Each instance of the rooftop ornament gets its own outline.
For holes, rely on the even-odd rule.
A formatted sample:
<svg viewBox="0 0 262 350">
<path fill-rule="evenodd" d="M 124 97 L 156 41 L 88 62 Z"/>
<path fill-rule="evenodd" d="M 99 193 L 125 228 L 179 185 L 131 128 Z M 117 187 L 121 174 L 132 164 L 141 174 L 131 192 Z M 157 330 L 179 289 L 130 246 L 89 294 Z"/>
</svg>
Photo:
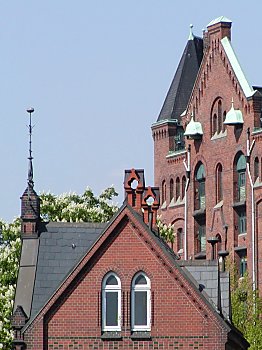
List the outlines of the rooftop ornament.
<svg viewBox="0 0 262 350">
<path fill-rule="evenodd" d="M 188 125 L 187 126 L 184 134 L 187 138 L 195 140 L 199 140 L 202 139 L 203 133 L 202 126 L 200 122 L 198 122 L 194 121 L 194 116 L 192 111 L 191 118 L 191 119 Z"/>
<path fill-rule="evenodd" d="M 224 123 L 225 125 L 229 125 L 238 126 L 243 125 L 244 121 L 243 120 L 243 116 L 241 111 L 239 110 L 234 109 L 233 97 L 232 99 L 232 105 L 231 109 L 227 112 L 226 117 Z"/>
<path fill-rule="evenodd" d="M 194 40 L 193 28 L 193 24 L 190 24 L 190 31 L 189 35 L 188 40 Z"/>
</svg>

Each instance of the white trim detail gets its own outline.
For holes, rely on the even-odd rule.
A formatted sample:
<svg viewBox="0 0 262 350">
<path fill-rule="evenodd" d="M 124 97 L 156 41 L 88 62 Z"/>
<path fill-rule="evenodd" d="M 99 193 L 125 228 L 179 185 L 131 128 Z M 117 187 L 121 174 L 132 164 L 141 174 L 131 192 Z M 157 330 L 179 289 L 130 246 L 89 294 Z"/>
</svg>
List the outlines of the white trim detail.
<svg viewBox="0 0 262 350">
<path fill-rule="evenodd" d="M 119 277 L 113 272 L 108 272 L 103 279 L 102 286 L 102 330 L 105 331 L 121 331 L 121 282 Z M 106 323 L 106 319 L 107 315 L 106 312 L 107 306 L 106 308 L 107 299 L 107 297 L 106 299 L 108 293 L 116 293 L 117 295 L 117 325 L 113 326 L 108 326 Z M 116 280 L 118 284 L 107 284 L 108 279 L 113 276 Z"/>
<path fill-rule="evenodd" d="M 150 331 L 151 329 L 151 284 L 150 280 L 144 272 L 140 271 L 134 277 L 132 282 L 131 299 L 131 325 L 132 331 Z M 135 294 L 141 292 L 142 292 L 146 293 L 146 324 L 142 325 L 136 325 L 135 322 Z M 145 278 L 146 282 L 146 284 L 137 284 L 135 283 L 137 279 L 140 275 L 141 276 Z"/>
<path fill-rule="evenodd" d="M 240 65 L 238 60 L 231 43 L 229 39 L 225 36 L 221 41 L 223 47 L 232 67 L 240 85 L 246 97 L 251 97 L 255 92 L 255 91 L 250 85 L 246 78 L 244 73 Z"/>
</svg>

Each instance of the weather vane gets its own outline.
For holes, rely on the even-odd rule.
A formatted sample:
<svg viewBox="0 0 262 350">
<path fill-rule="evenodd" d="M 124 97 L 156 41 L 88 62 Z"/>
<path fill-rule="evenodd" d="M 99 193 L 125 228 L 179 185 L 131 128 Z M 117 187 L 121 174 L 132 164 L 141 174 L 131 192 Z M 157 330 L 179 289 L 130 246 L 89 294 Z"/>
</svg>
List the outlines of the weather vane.
<svg viewBox="0 0 262 350">
<path fill-rule="evenodd" d="M 33 176 L 33 168 L 32 159 L 33 161 L 32 152 L 32 128 L 33 130 L 32 121 L 32 113 L 34 112 L 34 108 L 31 107 L 27 109 L 27 111 L 29 114 L 29 123 L 28 127 L 29 131 L 29 154 L 28 161 L 29 159 L 28 174 L 28 187 L 29 185 L 32 189 L 34 185 Z"/>
</svg>

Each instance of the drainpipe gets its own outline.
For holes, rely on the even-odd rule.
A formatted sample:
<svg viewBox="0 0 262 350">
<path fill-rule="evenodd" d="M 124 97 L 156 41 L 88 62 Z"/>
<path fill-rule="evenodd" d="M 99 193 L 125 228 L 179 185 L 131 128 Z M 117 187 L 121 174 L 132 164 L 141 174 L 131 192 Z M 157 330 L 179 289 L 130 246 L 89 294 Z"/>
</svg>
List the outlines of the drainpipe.
<svg viewBox="0 0 262 350">
<path fill-rule="evenodd" d="M 250 183 L 251 189 L 251 234 L 252 254 L 252 287 L 254 292 L 256 289 L 256 276 L 255 257 L 255 214 L 254 193 L 254 184 L 251 176 L 250 167 L 250 156 L 254 146 L 255 142 L 255 140 L 253 140 L 251 146 L 250 145 L 250 130 L 248 127 L 247 132 L 247 143 L 246 141 L 247 147 L 247 171 Z"/>
<path fill-rule="evenodd" d="M 187 155 L 187 163 L 184 159 L 183 163 L 186 170 L 186 180 L 185 193 L 184 212 L 184 260 L 187 260 L 188 256 L 187 251 L 187 200 L 188 194 L 187 194 L 189 186 L 190 178 L 190 145 L 188 146 Z"/>
</svg>

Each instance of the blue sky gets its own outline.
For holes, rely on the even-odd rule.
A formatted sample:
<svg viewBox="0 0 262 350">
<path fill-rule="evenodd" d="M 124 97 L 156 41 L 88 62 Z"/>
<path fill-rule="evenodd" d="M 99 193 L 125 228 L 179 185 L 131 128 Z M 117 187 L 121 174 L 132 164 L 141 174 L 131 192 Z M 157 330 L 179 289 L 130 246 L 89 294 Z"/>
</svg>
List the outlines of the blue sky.
<svg viewBox="0 0 262 350">
<path fill-rule="evenodd" d="M 26 126 L 28 122 L 27 107 L 34 106 L 33 122 L 34 126 L 33 145 L 35 190 L 39 191 L 46 190 L 57 194 L 70 191 L 83 192 L 88 185 L 98 194 L 106 187 L 114 184 L 120 195 L 117 201 L 121 204 L 123 197 L 122 187 L 124 170 L 134 167 L 145 169 L 147 185 L 153 185 L 153 145 L 150 127 L 157 117 L 188 37 L 190 23 L 194 24 L 194 33 L 200 36 L 204 27 L 213 19 L 222 15 L 229 17 L 233 21 L 232 43 L 248 79 L 252 85 L 262 85 L 261 58 L 261 1 L 211 1 L 139 0 L 87 0 L 69 1 L 65 0 L 23 1 L 0 1 L 0 43 L 1 47 L 0 64 L 1 135 L 0 140 L 1 164 L 0 178 L 2 186 L 0 212 L 0 217 L 9 221 L 20 214 L 20 197 L 26 186 L 28 147 L 28 132 Z"/>
</svg>

